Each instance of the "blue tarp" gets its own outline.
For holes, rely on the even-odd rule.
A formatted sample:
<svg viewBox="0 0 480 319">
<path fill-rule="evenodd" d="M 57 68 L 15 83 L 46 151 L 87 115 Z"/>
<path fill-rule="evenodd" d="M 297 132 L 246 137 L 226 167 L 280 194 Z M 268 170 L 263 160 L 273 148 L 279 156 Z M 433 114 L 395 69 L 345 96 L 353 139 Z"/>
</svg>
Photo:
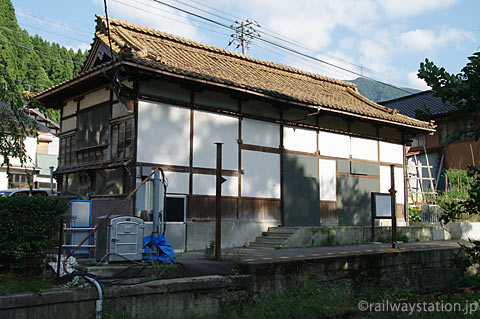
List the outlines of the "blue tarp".
<svg viewBox="0 0 480 319">
<path fill-rule="evenodd" d="M 168 242 L 163 234 L 160 234 L 155 237 L 151 235 L 144 237 L 143 242 L 143 247 L 144 251 L 142 256 L 143 260 L 148 261 L 160 261 L 164 263 L 172 263 L 176 262 L 176 257 L 173 249 L 170 243 Z M 157 247 L 159 251 L 159 255 L 156 255 L 155 251 L 152 248 L 153 245 Z"/>
</svg>

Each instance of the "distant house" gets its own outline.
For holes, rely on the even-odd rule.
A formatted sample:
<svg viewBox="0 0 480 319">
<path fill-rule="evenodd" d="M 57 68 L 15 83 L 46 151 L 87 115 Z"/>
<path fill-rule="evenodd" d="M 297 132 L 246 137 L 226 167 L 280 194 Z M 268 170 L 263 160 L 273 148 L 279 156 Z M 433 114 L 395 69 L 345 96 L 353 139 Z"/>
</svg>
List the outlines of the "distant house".
<svg viewBox="0 0 480 319">
<path fill-rule="evenodd" d="M 425 167 L 427 165 L 424 150 L 424 146 L 427 152 L 429 163 L 432 168 L 431 173 L 434 179 L 435 187 L 441 189 L 444 187 L 443 171 L 450 168 L 465 169 L 470 165 L 480 162 L 480 142 L 464 136 L 461 138 L 452 142 L 449 140 L 457 131 L 475 123 L 479 126 L 479 119 L 471 118 L 467 120 L 459 119 L 451 115 L 457 108 L 449 103 L 443 103 L 441 98 L 433 96 L 433 91 L 427 91 L 380 103 L 390 108 L 398 109 L 400 113 L 414 118 L 420 112 L 431 116 L 431 119 L 435 121 L 438 130 L 433 134 L 420 134 L 415 137 L 407 155 L 411 166 L 413 166 L 414 158 Z M 429 181 L 423 180 L 423 188 L 429 189 Z M 424 169 L 418 173 L 425 176 L 428 172 Z"/>
<path fill-rule="evenodd" d="M 32 183 L 33 188 L 50 189 L 50 165 L 56 169 L 58 164 L 59 139 L 56 135 L 59 131 L 60 125 L 55 121 L 36 109 L 25 108 L 25 112 L 36 122 L 38 128 L 37 132 L 37 136 L 27 136 L 24 141 L 25 150 L 30 160 L 26 165 L 21 165 L 19 158 L 11 158 L 10 163 L 11 183 L 8 182 L 7 170 L 6 166 L 0 167 L 0 189 L 21 188 L 29 188 L 26 172 L 34 173 Z M 7 116 L 4 112 L 8 112 L 9 106 L 0 102 L 0 115 Z M 56 187 L 56 182 L 54 179 L 54 187 Z M 0 159 L 3 164 L 3 159 Z"/>
<path fill-rule="evenodd" d="M 432 125 L 403 115 L 371 101 L 360 95 L 353 84 L 302 71 L 291 67 L 250 57 L 111 18 L 110 29 L 114 62 L 109 49 L 105 18 L 97 17 L 95 39 L 81 74 L 72 79 L 39 93 L 36 97 L 47 106 L 62 110 L 60 156 L 59 168 L 56 172 L 60 189 L 88 194 L 93 201 L 93 217 L 109 213 L 114 205 L 130 193 L 153 168 L 162 167 L 168 179 L 167 220 L 184 221 L 182 210 L 186 209 L 186 249 L 202 249 L 214 237 L 215 213 L 215 142 L 223 142 L 223 175 L 227 181 L 223 185 L 223 245 L 228 246 L 242 246 L 270 226 L 311 226 L 323 224 L 366 225 L 370 223 L 370 192 L 386 192 L 390 187 L 390 166 L 394 165 L 398 220 L 405 223 L 404 161 L 405 142 L 411 136 L 435 131 Z M 123 213 L 141 215 L 145 209 L 142 190 L 123 208 Z"/>
</svg>

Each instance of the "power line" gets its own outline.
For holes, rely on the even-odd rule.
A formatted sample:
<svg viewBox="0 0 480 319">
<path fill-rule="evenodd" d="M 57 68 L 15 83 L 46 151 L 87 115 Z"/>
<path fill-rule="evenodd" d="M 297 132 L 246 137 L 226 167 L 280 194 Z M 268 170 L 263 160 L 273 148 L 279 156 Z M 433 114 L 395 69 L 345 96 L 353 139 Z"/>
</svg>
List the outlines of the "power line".
<svg viewBox="0 0 480 319">
<path fill-rule="evenodd" d="M 365 76 L 358 72 L 350 70 L 340 66 L 334 64 L 327 61 L 288 47 L 278 43 L 253 35 L 252 34 L 252 38 L 259 40 L 266 43 L 297 54 L 313 60 L 319 62 L 323 63 L 330 66 L 338 69 L 376 82 L 391 87 L 409 94 L 411 94 L 411 92 L 402 88 Z M 150 0 L 156 2 L 177 10 L 204 20 L 231 30 L 236 30 L 231 27 L 220 22 L 214 20 L 189 11 L 170 4 L 164 2 L 159 0 Z"/>
<path fill-rule="evenodd" d="M 195 9 L 201 12 L 203 12 L 216 17 L 231 22 L 229 23 L 234 22 L 232 19 L 226 18 L 223 16 L 218 15 L 203 9 L 197 7 L 186 3 L 182 1 L 178 0 L 173 0 L 175 1 L 182 4 Z"/>
<path fill-rule="evenodd" d="M 25 15 L 48 23 L 67 30 L 85 34 L 89 35 L 92 33 L 90 32 L 82 29 L 74 28 L 65 24 L 52 20 L 40 17 L 20 9 L 15 9 L 15 12 L 17 12 L 21 15 Z"/>
<path fill-rule="evenodd" d="M 58 59 L 66 61 L 71 63 L 76 64 L 81 66 L 83 64 L 71 60 L 56 56 L 46 52 L 32 48 L 31 48 L 13 43 L 6 41 L 0 40 L 0 42 L 5 43 L 16 46 L 22 48 L 34 51 L 38 53 L 54 57 Z"/>
<path fill-rule="evenodd" d="M 16 82 L 22 83 L 23 84 L 35 86 L 39 87 L 48 88 L 49 86 L 42 85 L 40 84 L 32 83 L 20 80 L 19 80 L 8 75 L 7 71 L 5 70 L 5 66 L 1 66 L 4 68 L 0 71 L 2 71 L 4 77 L 8 78 Z"/>
<path fill-rule="evenodd" d="M 242 18 L 231 14 L 229 13 L 215 8 L 207 5 L 199 1 L 194 0 L 190 0 L 188 1 L 193 2 L 201 5 L 212 10 L 216 11 L 229 16 L 233 17 L 235 19 L 242 20 Z"/>
<path fill-rule="evenodd" d="M 160 17 L 173 21 L 187 25 L 192 26 L 190 23 L 176 19 L 163 15 L 159 14 L 155 14 L 151 12 L 136 6 L 117 0 L 111 0 L 114 2 L 136 9 L 140 11 L 146 12 L 154 15 Z M 224 33 L 197 25 L 196 27 L 207 31 L 227 36 L 230 34 Z M 173 15 L 178 16 L 178 14 L 158 8 L 151 8 L 153 9 Z M 194 20 L 197 22 L 210 26 L 211 24 L 205 22 L 200 20 Z M 136 2 L 139 3 L 146 5 L 148 5 L 143 2 L 139 1 Z"/>
<path fill-rule="evenodd" d="M 406 83 L 400 82 L 398 78 L 395 78 L 390 76 L 374 70 L 344 59 L 336 57 L 327 53 L 321 52 L 316 49 L 302 43 L 291 38 L 289 38 L 277 32 L 264 27 L 265 26 L 258 26 L 262 29 L 269 32 L 262 31 L 262 35 L 263 34 L 284 42 L 296 45 L 313 52 L 314 53 L 321 54 L 327 57 L 343 62 L 360 69 L 363 71 L 365 70 L 370 73 L 379 75 L 383 77 L 392 79 L 400 84 L 407 85 Z M 199 1 L 193 0 L 188 1 L 193 2 L 215 11 L 240 19 L 242 19 L 236 16 L 204 4 Z M 198 8 L 191 5 L 186 4 L 187 5 L 193 8 Z M 178 0 L 173 0 L 184 4 L 185 3 Z M 360 76 L 364 77 L 363 73 L 360 73 L 359 77 Z M 228 20 L 228 19 L 222 16 L 222 19 Z M 210 13 L 215 16 L 219 16 L 218 15 Z"/>
<path fill-rule="evenodd" d="M 31 28 L 40 30 L 44 32 L 49 33 L 67 38 L 78 41 L 84 43 L 85 43 L 89 44 L 83 40 L 78 39 L 64 35 L 50 31 L 33 26 L 28 25 L 21 23 L 18 24 L 24 26 Z M 21 33 L 23 32 L 21 31 L 14 30 L 4 26 L 0 26 L 0 28 L 2 28 L 12 32 Z M 29 36 L 31 36 L 30 33 Z"/>
</svg>

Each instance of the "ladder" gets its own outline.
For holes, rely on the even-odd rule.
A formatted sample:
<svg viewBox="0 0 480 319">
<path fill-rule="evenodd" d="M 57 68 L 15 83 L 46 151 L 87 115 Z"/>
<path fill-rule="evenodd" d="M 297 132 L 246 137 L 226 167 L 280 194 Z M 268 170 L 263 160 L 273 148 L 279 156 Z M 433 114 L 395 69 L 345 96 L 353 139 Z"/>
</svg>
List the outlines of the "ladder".
<svg viewBox="0 0 480 319">
<path fill-rule="evenodd" d="M 407 170 L 407 183 L 408 187 L 407 189 L 410 199 L 413 204 L 409 204 L 409 206 L 422 211 L 422 222 L 426 222 L 433 223 L 438 222 L 438 218 L 440 214 L 439 208 L 436 204 L 437 189 L 438 185 L 438 179 L 433 178 L 432 171 L 433 167 L 430 162 L 426 148 L 423 145 L 423 151 L 425 155 L 425 159 L 426 165 L 423 165 L 418 159 L 416 154 L 413 155 L 415 170 L 413 174 Z M 439 176 L 444 157 L 443 153 L 440 163 L 439 172 L 438 176 Z M 428 181 L 427 185 L 425 185 L 424 181 Z M 423 171 L 426 170 L 426 175 Z"/>
<path fill-rule="evenodd" d="M 435 179 L 432 175 L 432 168 L 433 168 L 430 164 L 429 158 L 425 146 L 423 146 L 423 149 L 425 156 L 426 165 L 423 165 L 418 159 L 416 154 L 413 155 L 415 168 L 415 173 L 413 174 L 409 172 L 407 174 L 407 178 L 408 192 L 412 202 L 414 203 L 409 206 L 420 210 L 423 204 L 430 205 L 436 205 L 436 194 L 437 196 Z M 428 181 L 428 185 L 426 188 L 423 181 Z M 426 174 L 424 174 L 424 170 L 427 170 Z M 411 185 L 414 184 L 415 186 Z"/>
</svg>

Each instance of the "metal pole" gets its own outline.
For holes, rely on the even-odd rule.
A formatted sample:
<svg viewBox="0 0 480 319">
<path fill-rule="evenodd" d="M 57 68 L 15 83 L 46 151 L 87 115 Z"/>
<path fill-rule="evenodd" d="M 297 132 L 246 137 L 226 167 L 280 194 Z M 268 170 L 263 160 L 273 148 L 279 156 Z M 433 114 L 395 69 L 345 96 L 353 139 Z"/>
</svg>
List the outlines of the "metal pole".
<svg viewBox="0 0 480 319">
<path fill-rule="evenodd" d="M 391 176 L 391 187 L 389 191 L 391 195 L 391 202 L 392 222 L 392 248 L 398 248 L 397 243 L 397 231 L 396 210 L 396 198 L 395 194 L 396 192 L 395 187 L 394 166 L 392 165 L 390 166 Z"/>
<path fill-rule="evenodd" d="M 160 207 L 159 202 L 160 180 L 160 174 L 158 170 L 155 170 L 154 174 L 153 185 L 154 188 L 153 193 L 153 220 L 152 237 L 157 237 L 159 233 L 159 226 Z"/>
<path fill-rule="evenodd" d="M 241 23 L 241 38 L 242 54 L 245 55 L 246 53 L 246 47 L 245 30 L 245 23 L 243 20 Z"/>
<path fill-rule="evenodd" d="M 50 171 L 50 190 L 53 194 L 54 189 L 53 182 L 53 176 L 54 166 L 51 166 L 49 167 Z"/>
<path fill-rule="evenodd" d="M 63 231 L 64 233 L 63 226 L 63 217 L 60 221 L 59 237 L 58 244 L 57 266 L 57 272 L 56 277 L 59 278 L 60 276 L 61 259 L 63 242 Z"/>
<path fill-rule="evenodd" d="M 216 150 L 216 221 L 215 244 L 215 252 L 216 260 L 221 260 L 221 230 L 222 208 L 221 204 L 222 198 L 221 189 L 221 185 L 225 180 L 221 177 L 222 171 L 222 143 L 215 143 L 217 147 Z"/>
</svg>

